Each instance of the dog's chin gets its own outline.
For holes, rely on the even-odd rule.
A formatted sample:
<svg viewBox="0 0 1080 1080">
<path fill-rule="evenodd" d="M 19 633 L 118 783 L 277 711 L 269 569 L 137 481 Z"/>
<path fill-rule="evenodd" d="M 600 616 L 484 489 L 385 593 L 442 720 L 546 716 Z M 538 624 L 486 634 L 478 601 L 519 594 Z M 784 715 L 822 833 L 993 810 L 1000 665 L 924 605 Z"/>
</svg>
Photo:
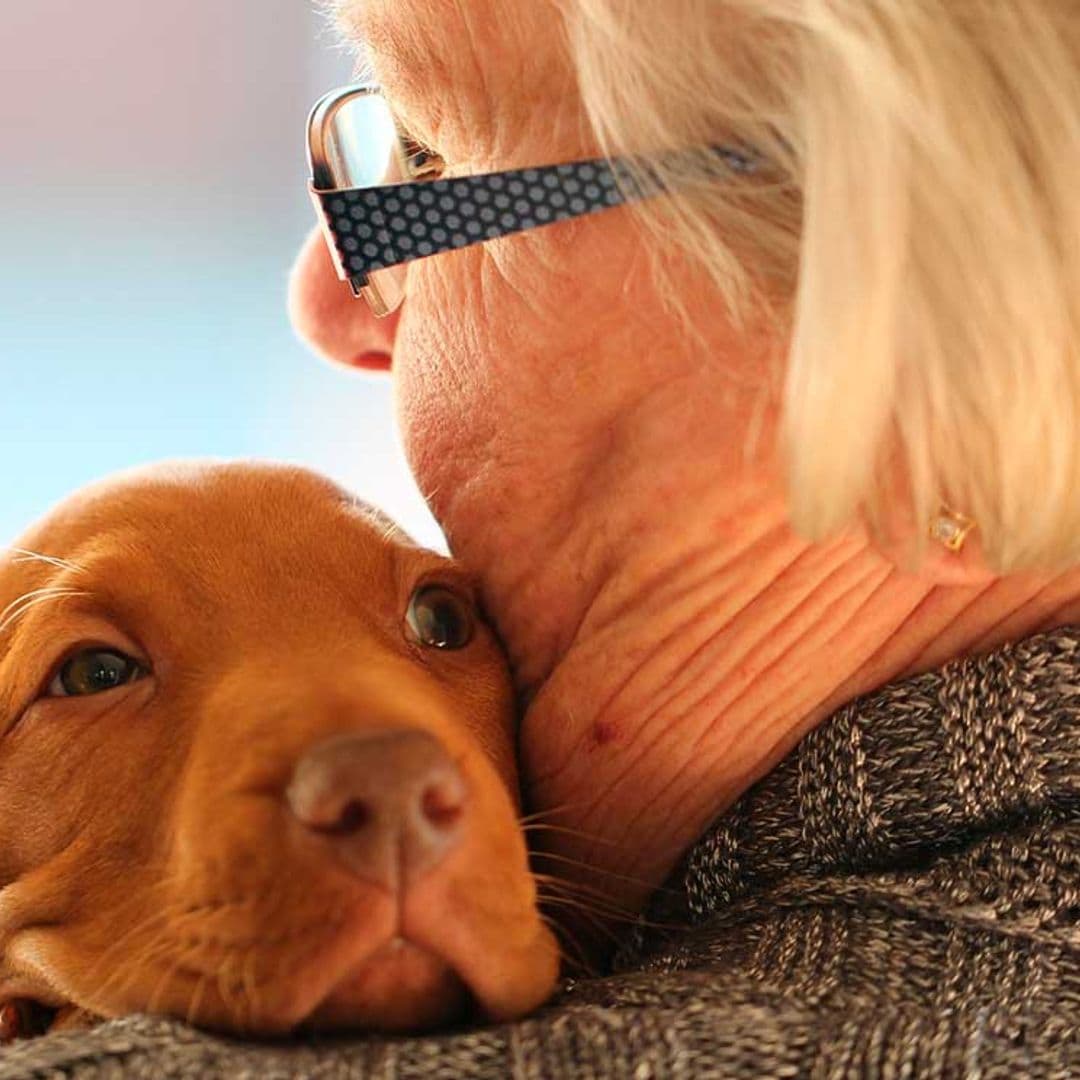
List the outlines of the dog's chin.
<svg viewBox="0 0 1080 1080">
<path fill-rule="evenodd" d="M 430 951 L 399 937 L 380 947 L 340 981 L 304 1021 L 302 1027 L 310 1031 L 333 1032 L 371 1030 L 389 1033 L 417 1032 L 451 1025 L 465 1019 L 472 1003 L 472 997 L 465 984 L 452 967 Z"/>
</svg>

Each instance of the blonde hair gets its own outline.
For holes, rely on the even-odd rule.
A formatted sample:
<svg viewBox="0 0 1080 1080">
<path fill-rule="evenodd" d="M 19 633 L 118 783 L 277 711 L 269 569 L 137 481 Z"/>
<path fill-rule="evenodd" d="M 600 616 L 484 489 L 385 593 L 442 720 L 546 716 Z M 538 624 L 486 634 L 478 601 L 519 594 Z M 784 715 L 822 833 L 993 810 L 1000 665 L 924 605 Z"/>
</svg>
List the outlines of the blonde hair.
<svg viewBox="0 0 1080 1080">
<path fill-rule="evenodd" d="M 801 532 L 819 539 L 861 514 L 884 534 L 898 474 L 905 478 L 903 500 L 916 521 L 926 521 L 944 499 L 976 519 L 987 560 L 995 569 L 1056 568 L 1080 561 L 1080 10 L 1069 0 L 575 0 L 561 0 L 586 111 L 607 152 L 651 151 L 731 141 L 759 149 L 768 165 L 761 178 L 717 182 L 700 161 L 675 178 L 684 195 L 642 205 L 640 213 L 704 264 L 736 317 L 767 296 L 788 340 L 783 423 L 792 521 Z"/>
</svg>

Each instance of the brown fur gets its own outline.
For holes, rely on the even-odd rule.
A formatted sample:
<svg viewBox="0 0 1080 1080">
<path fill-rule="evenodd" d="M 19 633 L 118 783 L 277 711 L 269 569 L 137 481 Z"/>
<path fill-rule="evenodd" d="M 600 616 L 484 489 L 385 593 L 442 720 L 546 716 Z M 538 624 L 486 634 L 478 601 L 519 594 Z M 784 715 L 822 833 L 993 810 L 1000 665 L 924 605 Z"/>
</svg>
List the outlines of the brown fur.
<svg viewBox="0 0 1080 1080">
<path fill-rule="evenodd" d="M 453 563 L 413 545 L 331 483 L 294 468 L 235 464 L 162 468 L 130 474 L 72 497 L 17 544 L 48 559 L 0 555 L 0 608 L 44 587 L 72 590 L 27 607 L 0 635 L 0 1002 L 30 999 L 58 1009 L 61 1022 L 79 1009 L 103 1017 L 153 1010 L 229 1031 L 275 1035 L 297 1027 L 413 1029 L 458 1016 L 466 990 L 487 1018 L 515 1018 L 543 1002 L 555 984 L 558 951 L 540 916 L 517 811 L 511 690 L 500 648 L 486 627 L 460 652 L 423 649 L 403 632 L 404 614 L 414 587 L 428 579 L 470 588 Z M 350 873 L 290 818 L 282 797 L 298 758 L 328 736 L 390 725 L 436 735 L 463 774 L 469 794 L 462 840 L 448 857 L 396 897 Z M 73 648 L 106 645 L 142 660 L 151 674 L 128 686 L 80 699 L 42 697 L 52 673 Z M 395 934 L 410 944 L 386 952 Z"/>
</svg>

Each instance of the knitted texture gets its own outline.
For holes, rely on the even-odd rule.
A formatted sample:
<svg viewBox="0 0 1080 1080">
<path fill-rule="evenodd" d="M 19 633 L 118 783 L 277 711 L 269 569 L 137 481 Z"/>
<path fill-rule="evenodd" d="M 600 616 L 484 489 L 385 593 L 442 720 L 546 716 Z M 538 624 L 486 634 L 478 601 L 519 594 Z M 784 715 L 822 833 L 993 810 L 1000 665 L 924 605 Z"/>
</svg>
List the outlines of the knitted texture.
<svg viewBox="0 0 1080 1080">
<path fill-rule="evenodd" d="M 214 1038 L 174 1022 L 138 1017 L 21 1044 L 0 1053 L 0 1078 L 39 1077 L 419 1078 L 886 1077 L 1080 1077 L 1080 630 L 1067 627 L 897 683 L 850 704 L 816 729 L 697 844 L 674 880 L 685 898 L 653 911 L 654 920 L 679 920 L 682 930 L 637 929 L 622 948 L 614 975 L 568 985 L 551 1008 L 516 1025 L 417 1039 L 358 1039 L 271 1046 Z"/>
</svg>

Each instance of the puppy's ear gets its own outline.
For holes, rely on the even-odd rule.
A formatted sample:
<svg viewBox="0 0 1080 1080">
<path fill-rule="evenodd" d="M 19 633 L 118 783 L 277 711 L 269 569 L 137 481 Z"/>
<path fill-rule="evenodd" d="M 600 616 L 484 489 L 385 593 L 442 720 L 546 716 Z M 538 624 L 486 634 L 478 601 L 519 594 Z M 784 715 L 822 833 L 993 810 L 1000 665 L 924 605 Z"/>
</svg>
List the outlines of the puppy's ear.
<svg viewBox="0 0 1080 1080">
<path fill-rule="evenodd" d="M 951 551 L 935 541 L 927 543 L 920 558 L 916 558 L 910 546 L 899 542 L 878 541 L 876 546 L 880 552 L 902 572 L 915 575 L 928 584 L 936 586 L 988 586 L 998 577 L 986 564 L 977 534 L 973 534 L 959 551 Z"/>
<path fill-rule="evenodd" d="M 864 520 L 872 545 L 902 573 L 916 576 L 929 585 L 936 586 L 982 587 L 991 584 L 998 575 L 990 569 L 985 560 L 978 528 L 971 520 L 957 515 L 956 522 L 965 526 L 959 549 L 953 550 L 936 538 L 935 526 L 946 507 L 928 517 L 920 517 L 911 507 L 910 487 L 904 464 L 898 461 L 893 463 L 885 475 L 886 489 L 892 492 L 892 496 L 879 511 L 877 527 L 871 531 Z"/>
<path fill-rule="evenodd" d="M 348 367 L 377 371 L 389 371 L 401 309 L 386 318 L 376 318 L 367 303 L 354 297 L 349 286 L 337 278 L 321 230 L 316 229 L 308 237 L 294 265 L 289 286 L 289 312 L 294 328 L 300 337 L 320 355 L 334 362 Z"/>
</svg>

